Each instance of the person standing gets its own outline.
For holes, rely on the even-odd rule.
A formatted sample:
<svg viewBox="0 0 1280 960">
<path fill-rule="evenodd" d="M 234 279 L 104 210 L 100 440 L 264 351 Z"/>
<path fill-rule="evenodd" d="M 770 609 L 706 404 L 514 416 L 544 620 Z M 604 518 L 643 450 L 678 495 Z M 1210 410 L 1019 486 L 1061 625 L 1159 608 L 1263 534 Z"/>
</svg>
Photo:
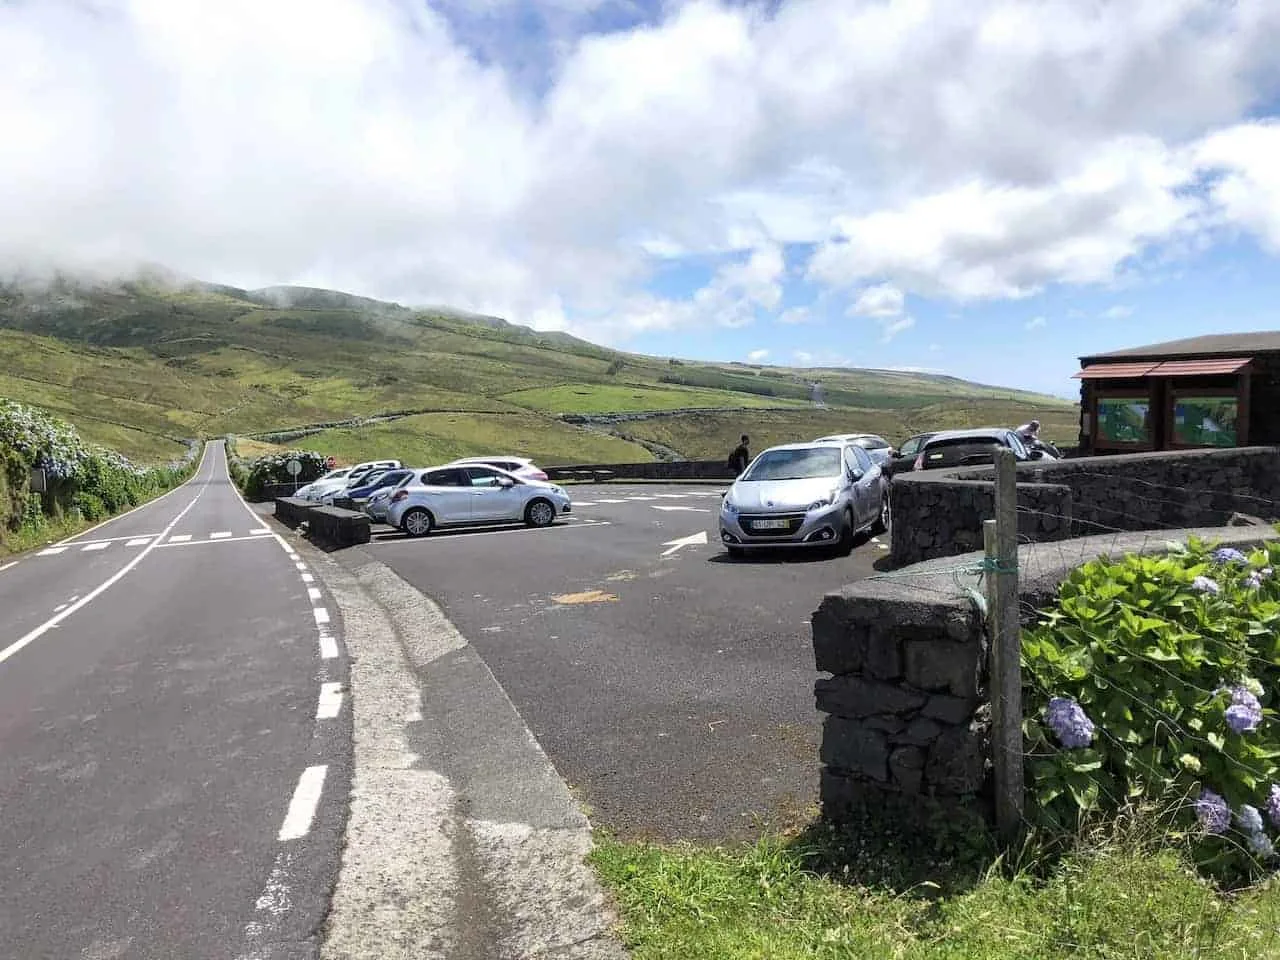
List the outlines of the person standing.
<svg viewBox="0 0 1280 960">
<path fill-rule="evenodd" d="M 734 449 L 730 455 L 728 463 L 735 476 L 741 475 L 746 469 L 751 461 L 749 450 L 749 435 L 742 434 L 739 445 Z"/>
<path fill-rule="evenodd" d="M 1018 434 L 1020 438 L 1029 443 L 1035 442 L 1039 440 L 1039 433 L 1041 425 L 1039 420 L 1033 419 L 1028 422 L 1018 427 L 1015 432 Z"/>
</svg>

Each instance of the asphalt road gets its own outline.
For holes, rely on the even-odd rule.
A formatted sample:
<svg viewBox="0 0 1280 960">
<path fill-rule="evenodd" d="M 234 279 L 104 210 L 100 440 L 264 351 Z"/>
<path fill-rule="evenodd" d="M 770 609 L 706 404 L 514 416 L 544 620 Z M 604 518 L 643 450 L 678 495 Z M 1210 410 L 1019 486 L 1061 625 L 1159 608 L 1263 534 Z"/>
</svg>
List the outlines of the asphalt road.
<svg viewBox="0 0 1280 960">
<path fill-rule="evenodd" d="M 311 957 L 336 870 L 350 771 L 349 711 L 340 703 L 320 708 L 321 683 L 344 683 L 346 667 L 337 638 L 322 647 L 319 635 L 336 636 L 337 623 L 320 624 L 325 601 L 296 556 L 245 507 L 227 478 L 221 444 L 211 444 L 194 479 L 155 502 L 63 543 L 0 564 L 0 947 L 0 955 L 25 958 Z"/>
<path fill-rule="evenodd" d="M 576 519 L 544 530 L 513 528 L 439 533 L 417 541 L 380 527 L 366 550 L 439 604 L 484 659 L 560 772 L 585 802 L 594 823 L 624 835 L 668 838 L 743 837 L 801 815 L 816 798 L 820 725 L 813 701 L 814 666 L 808 620 L 826 591 L 874 572 L 873 564 L 886 555 L 887 542 L 863 541 L 848 558 L 786 554 L 732 562 L 719 545 L 716 523 L 720 489 L 712 486 L 572 486 Z"/>
</svg>

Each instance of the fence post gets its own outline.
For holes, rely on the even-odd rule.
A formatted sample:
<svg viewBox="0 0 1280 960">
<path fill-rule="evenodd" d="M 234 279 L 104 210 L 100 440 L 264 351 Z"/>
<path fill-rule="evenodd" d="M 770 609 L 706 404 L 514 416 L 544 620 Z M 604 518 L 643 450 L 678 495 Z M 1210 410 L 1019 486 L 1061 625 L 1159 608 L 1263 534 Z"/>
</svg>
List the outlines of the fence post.
<svg viewBox="0 0 1280 960">
<path fill-rule="evenodd" d="M 995 780 L 995 808 L 998 832 L 1006 842 L 1014 842 L 1020 833 L 1023 821 L 1024 782 L 1021 683 L 1021 644 L 1018 598 L 1018 555 L 1016 461 L 1011 450 L 998 450 L 995 464 L 995 520 L 984 522 L 984 543 L 987 558 L 988 608 L 992 627 L 990 641 L 990 685 L 992 708 L 992 751 Z"/>
</svg>

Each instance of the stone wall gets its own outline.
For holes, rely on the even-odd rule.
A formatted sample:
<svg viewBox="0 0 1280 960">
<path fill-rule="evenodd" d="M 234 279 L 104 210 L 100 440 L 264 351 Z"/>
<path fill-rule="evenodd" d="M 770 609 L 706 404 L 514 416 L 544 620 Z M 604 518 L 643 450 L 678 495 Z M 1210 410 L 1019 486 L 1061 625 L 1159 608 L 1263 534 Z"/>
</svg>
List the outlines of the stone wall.
<svg viewBox="0 0 1280 960">
<path fill-rule="evenodd" d="M 1026 541 L 1047 541 L 1111 531 L 1157 530 L 1223 525 L 1237 512 L 1270 519 L 1280 516 L 1280 448 L 1259 447 L 1222 450 L 1174 451 L 1021 463 L 1018 468 L 1019 534 Z M 896 567 L 940 556 L 958 555 L 981 547 L 981 521 L 994 517 L 993 467 L 987 466 L 901 473 L 894 476 L 891 560 Z"/>
<path fill-rule="evenodd" d="M 987 629 L 980 608 L 964 589 L 978 587 L 977 576 L 956 576 L 956 567 L 977 567 L 981 553 L 932 560 L 882 578 L 863 580 L 826 595 L 811 621 L 816 670 L 831 675 L 815 681 L 816 709 L 826 714 L 820 756 L 822 767 L 820 786 L 824 817 L 842 821 L 871 792 L 929 796 L 986 811 L 990 773 Z M 1028 621 L 1052 602 L 1059 585 L 1073 569 L 1098 556 L 1163 550 L 1164 539 L 1185 540 L 1191 536 L 1226 545 L 1249 546 L 1276 535 L 1268 528 L 1232 527 L 1170 531 L 1158 542 L 1142 533 L 1085 537 L 1049 545 L 1030 543 L 1019 547 L 1020 607 Z"/>
</svg>

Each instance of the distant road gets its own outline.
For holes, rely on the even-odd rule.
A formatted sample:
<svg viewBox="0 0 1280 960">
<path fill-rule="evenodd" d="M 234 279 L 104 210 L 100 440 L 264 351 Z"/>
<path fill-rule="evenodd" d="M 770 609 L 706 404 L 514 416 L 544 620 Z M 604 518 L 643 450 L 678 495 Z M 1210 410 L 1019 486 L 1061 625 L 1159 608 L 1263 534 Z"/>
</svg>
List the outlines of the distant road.
<svg viewBox="0 0 1280 960">
<path fill-rule="evenodd" d="M 0 955 L 19 959 L 310 957 L 334 878 L 350 774 L 350 723 L 337 618 L 305 564 L 247 508 L 228 479 L 223 445 L 210 444 L 194 479 L 154 502 L 68 540 L 0 565 Z"/>
</svg>

